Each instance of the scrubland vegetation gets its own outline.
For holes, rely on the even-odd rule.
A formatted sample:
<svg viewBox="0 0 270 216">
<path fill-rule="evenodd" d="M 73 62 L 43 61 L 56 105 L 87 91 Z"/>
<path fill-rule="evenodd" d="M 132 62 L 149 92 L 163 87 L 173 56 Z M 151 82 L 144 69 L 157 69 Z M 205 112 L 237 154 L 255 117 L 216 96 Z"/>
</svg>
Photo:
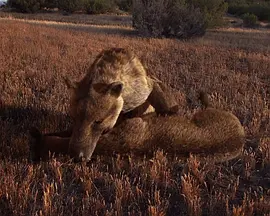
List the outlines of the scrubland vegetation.
<svg viewBox="0 0 270 216">
<path fill-rule="evenodd" d="M 1 175 L 0 190 L 0 215 L 7 215 L 269 215 L 270 209 L 270 73 L 270 31 L 266 29 L 262 30 L 252 30 L 237 28 L 230 28 L 207 31 L 203 37 L 188 41 L 181 41 L 174 39 L 154 39 L 135 36 L 134 30 L 123 27 L 124 31 L 111 27 L 97 28 L 85 25 L 72 25 L 60 23 L 22 21 L 4 18 L 0 20 L 0 78 L 1 82 L 0 111 L 0 171 Z M 31 126 L 36 126 L 44 132 L 52 132 L 66 129 L 72 123 L 67 112 L 69 94 L 62 79 L 62 75 L 68 75 L 71 79 L 80 80 L 96 56 L 102 50 L 113 46 L 130 48 L 139 56 L 149 73 L 175 88 L 175 94 L 181 107 L 179 115 L 191 116 L 197 109 L 197 91 L 203 89 L 208 92 L 214 107 L 232 111 L 241 120 L 247 135 L 245 150 L 240 158 L 221 164 L 201 163 L 191 156 L 187 163 L 176 157 L 169 157 L 158 150 L 153 158 L 139 158 L 134 155 L 113 155 L 109 157 L 95 154 L 91 164 L 72 164 L 67 157 L 54 158 L 48 162 L 33 164 L 28 160 L 29 151 L 28 146 L 29 138 L 28 131 Z"/>
<path fill-rule="evenodd" d="M 268 0 L 227 0 L 229 6 L 228 8 L 228 12 L 232 14 L 241 15 L 250 13 L 258 17 L 260 21 L 261 20 L 266 20 L 270 21 L 270 1 Z"/>
</svg>

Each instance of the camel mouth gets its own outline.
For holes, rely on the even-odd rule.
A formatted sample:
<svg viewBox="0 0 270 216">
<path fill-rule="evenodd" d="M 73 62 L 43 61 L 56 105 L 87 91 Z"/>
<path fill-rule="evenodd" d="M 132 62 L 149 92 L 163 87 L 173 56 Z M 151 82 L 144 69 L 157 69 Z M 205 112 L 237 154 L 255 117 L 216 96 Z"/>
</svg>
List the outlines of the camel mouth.
<svg viewBox="0 0 270 216">
<path fill-rule="evenodd" d="M 82 139 L 77 140 L 73 141 L 73 139 L 70 140 L 69 147 L 69 155 L 74 158 L 74 162 L 81 162 L 86 161 L 86 162 L 91 160 L 92 155 L 96 147 L 98 140 L 100 136 L 94 137 L 94 138 L 91 136 L 87 136 Z"/>
</svg>

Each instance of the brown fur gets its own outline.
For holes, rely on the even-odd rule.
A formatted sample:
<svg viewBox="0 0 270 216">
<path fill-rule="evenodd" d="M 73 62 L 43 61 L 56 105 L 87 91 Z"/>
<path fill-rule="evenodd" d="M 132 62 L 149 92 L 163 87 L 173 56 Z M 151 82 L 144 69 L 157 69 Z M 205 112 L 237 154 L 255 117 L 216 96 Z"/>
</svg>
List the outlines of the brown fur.
<svg viewBox="0 0 270 216">
<path fill-rule="evenodd" d="M 114 48 L 103 51 L 99 54 L 83 79 L 79 82 L 73 82 L 67 79 L 66 80 L 67 85 L 72 91 L 70 106 L 71 114 L 75 121 L 69 147 L 70 154 L 77 158 L 83 158 L 90 159 L 101 134 L 113 128 L 116 123 L 118 124 L 124 119 L 128 117 L 133 117 L 142 113 L 149 105 L 153 106 L 158 114 L 169 114 L 178 112 L 178 106 L 173 97 L 169 94 L 165 95 L 169 88 L 156 79 L 151 78 L 147 75 L 145 70 L 139 59 L 130 50 L 119 48 Z M 119 117 L 120 114 L 125 117 Z"/>
<path fill-rule="evenodd" d="M 183 155 L 192 153 L 204 156 L 212 156 L 217 161 L 222 161 L 232 159 L 240 154 L 244 145 L 244 139 L 245 135 L 244 130 L 239 121 L 233 114 L 224 111 L 211 108 L 207 108 L 193 115 L 192 121 L 187 119 L 187 118 L 175 115 L 173 116 L 160 117 L 146 116 L 142 118 L 135 118 L 127 120 L 110 132 L 101 137 L 96 148 L 96 152 L 113 151 L 124 153 L 132 152 L 135 153 L 143 153 L 152 152 L 158 149 L 162 149 L 169 153 L 173 153 Z"/>
<path fill-rule="evenodd" d="M 172 116 L 156 116 L 152 114 L 137 118 L 128 119 L 123 122 L 106 134 L 101 136 L 95 149 L 95 153 L 100 154 L 125 153 L 144 154 L 151 153 L 158 149 L 163 149 L 165 152 L 187 157 L 191 152 L 201 158 L 210 157 L 212 161 L 219 162 L 230 160 L 237 157 L 242 152 L 245 140 L 245 133 L 243 128 L 237 117 L 232 113 L 212 108 L 207 108 L 196 113 L 191 120 L 181 116 L 176 115 Z M 43 154 L 47 155 L 47 150 L 53 151 L 61 149 L 67 150 L 69 138 L 61 138 L 53 136 L 47 137 L 44 135 L 42 139 L 37 140 L 35 148 L 39 155 Z M 39 144 L 42 147 L 39 149 Z M 43 146 L 48 146 L 46 149 Z"/>
</svg>

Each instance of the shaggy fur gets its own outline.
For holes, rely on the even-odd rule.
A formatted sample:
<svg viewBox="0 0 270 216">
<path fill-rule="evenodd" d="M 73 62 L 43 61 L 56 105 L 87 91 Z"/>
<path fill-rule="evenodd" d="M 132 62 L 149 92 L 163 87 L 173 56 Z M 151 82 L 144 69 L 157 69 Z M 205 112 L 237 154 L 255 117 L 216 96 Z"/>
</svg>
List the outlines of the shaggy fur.
<svg viewBox="0 0 270 216">
<path fill-rule="evenodd" d="M 178 106 L 171 94 L 166 94 L 168 87 L 156 79 L 149 77 L 140 61 L 133 52 L 126 49 L 118 48 L 111 48 L 100 53 L 88 70 L 88 72 L 80 82 L 73 82 L 66 78 L 66 83 L 71 92 L 70 110 L 75 122 L 72 133 L 69 147 L 70 154 L 78 159 L 82 157 L 87 159 L 90 159 L 101 134 L 105 131 L 109 130 L 128 116 L 132 117 L 139 116 L 147 109 L 149 105 L 153 106 L 158 114 L 169 114 L 178 112 Z M 119 118 L 120 114 L 126 116 Z"/>
<path fill-rule="evenodd" d="M 239 120 L 236 116 L 229 112 L 209 107 L 198 112 L 190 119 L 178 115 L 168 116 L 158 116 L 154 113 L 126 120 L 114 128 L 109 132 L 101 136 L 95 149 L 95 153 L 100 154 L 124 153 L 145 154 L 152 153 L 158 149 L 162 149 L 166 152 L 186 157 L 191 153 L 196 155 L 202 158 L 209 157 L 216 162 L 221 162 L 233 159 L 241 154 L 245 141 L 245 132 Z M 43 135 L 36 129 L 32 129 L 31 136 L 35 139 L 34 144 L 34 155 L 44 158 L 48 158 L 48 151 L 59 153 L 67 153 L 69 138 L 62 138 L 54 136 Z M 204 104 L 206 107 L 208 103 L 204 95 Z"/>
</svg>

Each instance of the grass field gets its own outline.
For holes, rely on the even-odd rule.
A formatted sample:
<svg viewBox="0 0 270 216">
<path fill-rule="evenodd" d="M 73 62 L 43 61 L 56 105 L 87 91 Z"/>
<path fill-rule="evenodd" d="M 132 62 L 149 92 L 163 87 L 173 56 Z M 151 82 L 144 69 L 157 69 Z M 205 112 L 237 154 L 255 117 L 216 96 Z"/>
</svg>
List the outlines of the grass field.
<svg viewBox="0 0 270 216">
<path fill-rule="evenodd" d="M 44 12 L 32 14 L 22 13 L 18 13 L 9 11 L 1 10 L 0 8 L 0 17 L 5 18 L 3 17 L 22 19 L 28 20 L 47 21 L 52 21 L 66 23 L 66 22 L 70 23 L 79 24 L 103 25 L 125 26 L 131 26 L 132 24 L 131 16 L 126 14 L 119 15 L 113 14 L 104 14 L 90 15 L 81 13 L 77 13 L 71 14 L 67 16 L 62 15 L 62 13 L 55 11 L 54 13 L 53 11 L 49 12 L 44 11 Z"/>
<path fill-rule="evenodd" d="M 0 175 L 0 215 L 269 215 L 270 207 L 270 30 L 252 30 L 237 28 L 228 28 L 208 31 L 205 37 L 190 41 L 180 41 L 172 39 L 154 39 L 139 37 L 130 27 L 102 26 L 43 21 L 15 20 L 11 18 L 0 18 L 0 78 L 1 82 L 0 109 Z M 203 89 L 209 93 L 213 106 L 231 111 L 241 120 L 247 135 L 246 149 L 241 157 L 227 163 L 217 164 L 201 164 L 193 157 L 185 164 L 179 158 L 169 158 L 159 150 L 153 159 L 139 158 L 133 155 L 107 157 L 96 154 L 91 165 L 74 165 L 64 157 L 54 159 L 47 163 L 33 164 L 28 161 L 28 130 L 33 124 L 45 132 L 52 132 L 66 129 L 72 123 L 67 113 L 69 94 L 61 76 L 66 75 L 75 80 L 80 80 L 96 56 L 102 50 L 110 47 L 127 47 L 133 50 L 140 58 L 150 74 L 154 74 L 161 80 L 175 88 L 175 94 L 181 107 L 180 114 L 188 116 L 195 112 L 197 105 L 196 94 L 198 90 Z"/>
</svg>

